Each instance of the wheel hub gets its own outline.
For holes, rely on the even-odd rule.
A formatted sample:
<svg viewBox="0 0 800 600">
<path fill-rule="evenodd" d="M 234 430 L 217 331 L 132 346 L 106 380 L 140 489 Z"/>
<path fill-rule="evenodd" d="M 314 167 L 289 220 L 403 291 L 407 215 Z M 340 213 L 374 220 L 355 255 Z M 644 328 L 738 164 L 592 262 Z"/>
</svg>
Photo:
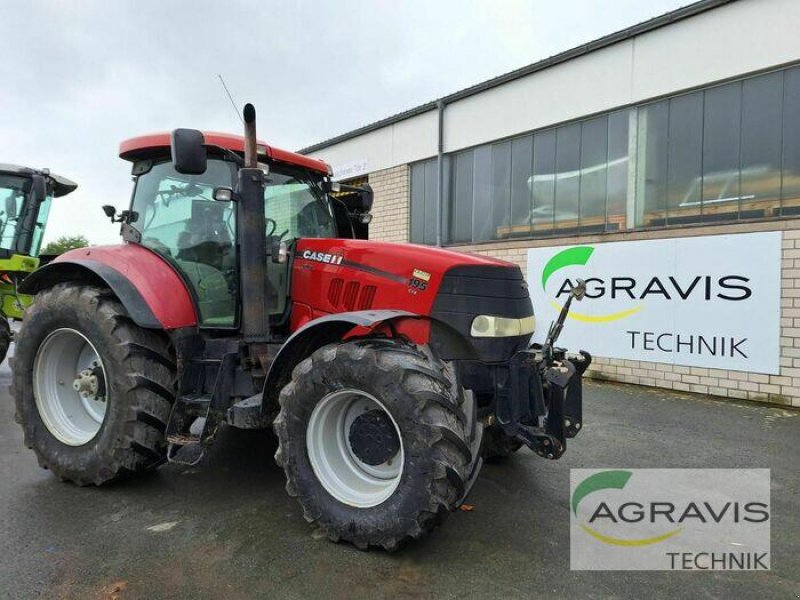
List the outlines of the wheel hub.
<svg viewBox="0 0 800 600">
<path fill-rule="evenodd" d="M 368 465 L 375 466 L 383 464 L 395 456 L 400 449 L 400 440 L 396 430 L 387 413 L 381 410 L 374 409 L 363 413 L 356 418 L 350 426 L 348 439 L 353 452 L 357 458 Z"/>
<path fill-rule="evenodd" d="M 94 360 L 91 367 L 80 371 L 77 378 L 73 382 L 73 388 L 83 399 L 90 400 L 103 400 L 105 395 L 105 383 L 102 369 L 98 361 Z"/>
</svg>

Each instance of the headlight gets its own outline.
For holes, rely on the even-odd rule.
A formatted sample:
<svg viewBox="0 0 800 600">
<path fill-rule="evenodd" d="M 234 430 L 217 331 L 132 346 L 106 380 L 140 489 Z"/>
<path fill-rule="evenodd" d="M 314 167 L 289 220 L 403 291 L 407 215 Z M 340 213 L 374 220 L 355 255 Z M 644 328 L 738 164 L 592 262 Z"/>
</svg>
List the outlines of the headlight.
<svg viewBox="0 0 800 600">
<path fill-rule="evenodd" d="M 480 315 L 474 318 L 471 327 L 471 337 L 509 337 L 525 335 L 534 333 L 535 328 L 535 318 L 533 315 L 523 318 L 510 318 L 486 315 Z"/>
</svg>

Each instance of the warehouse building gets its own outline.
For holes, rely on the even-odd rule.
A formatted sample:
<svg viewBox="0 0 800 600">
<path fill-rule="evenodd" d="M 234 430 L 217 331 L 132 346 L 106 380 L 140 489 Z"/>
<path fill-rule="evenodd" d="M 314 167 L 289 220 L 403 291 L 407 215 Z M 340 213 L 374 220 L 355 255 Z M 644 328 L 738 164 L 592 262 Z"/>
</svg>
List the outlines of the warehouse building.
<svg viewBox="0 0 800 600">
<path fill-rule="evenodd" d="M 704 0 L 515 71 L 301 150 L 330 162 L 339 181 L 368 182 L 376 192 L 371 238 L 444 246 L 506 259 L 521 265 L 532 293 L 540 337 L 577 278 L 587 280 L 587 299 L 576 307 L 561 341 L 570 348 L 583 347 L 597 356 L 590 376 L 651 386 L 800 406 L 800 35 L 800 3 L 795 0 Z"/>
</svg>

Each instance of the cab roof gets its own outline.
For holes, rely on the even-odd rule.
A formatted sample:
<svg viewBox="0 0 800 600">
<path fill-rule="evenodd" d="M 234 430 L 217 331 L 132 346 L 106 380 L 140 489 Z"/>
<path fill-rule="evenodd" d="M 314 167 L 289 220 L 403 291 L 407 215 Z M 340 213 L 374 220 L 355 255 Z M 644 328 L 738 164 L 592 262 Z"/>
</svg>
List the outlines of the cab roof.
<svg viewBox="0 0 800 600">
<path fill-rule="evenodd" d="M 119 156 L 126 160 L 133 161 L 150 157 L 154 152 L 169 149 L 171 144 L 171 132 L 161 132 L 132 138 L 124 141 L 120 144 Z M 277 148 L 258 140 L 257 145 L 259 158 L 265 158 L 269 160 L 316 171 L 328 175 L 332 173 L 328 164 L 321 160 Z M 202 132 L 207 146 L 218 146 L 242 154 L 244 150 L 244 140 L 242 136 L 216 132 Z"/>
<path fill-rule="evenodd" d="M 43 175 L 49 179 L 52 186 L 54 197 L 60 197 L 66 195 L 77 189 L 78 184 L 64 177 L 53 173 L 46 169 L 36 169 L 12 164 L 0 163 L 0 175 L 11 175 L 29 178 L 36 173 Z"/>
</svg>

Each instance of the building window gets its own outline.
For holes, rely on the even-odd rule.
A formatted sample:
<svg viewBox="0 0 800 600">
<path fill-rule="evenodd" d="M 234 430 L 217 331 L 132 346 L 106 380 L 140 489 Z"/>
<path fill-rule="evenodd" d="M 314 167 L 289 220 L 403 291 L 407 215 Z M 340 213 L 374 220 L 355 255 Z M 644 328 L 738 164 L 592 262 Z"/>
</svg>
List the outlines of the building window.
<svg viewBox="0 0 800 600">
<path fill-rule="evenodd" d="M 800 67 L 785 72 L 783 94 L 782 142 L 781 201 L 781 210 L 783 215 L 795 215 L 800 214 Z"/>
<path fill-rule="evenodd" d="M 628 196 L 629 129 L 630 111 L 625 110 L 610 114 L 608 118 L 608 163 L 606 179 L 607 192 L 606 213 L 606 231 L 617 231 L 626 228 L 626 223 Z"/>
<path fill-rule="evenodd" d="M 535 236 L 551 235 L 553 231 L 555 210 L 555 175 L 556 135 L 554 130 L 534 133 L 534 153 L 532 175 L 528 180 L 532 196 L 531 221 L 531 234 Z"/>
<path fill-rule="evenodd" d="M 702 203 L 703 127 L 703 116 L 704 106 L 702 93 L 694 93 L 670 99 L 668 107 L 669 113 L 669 122 L 668 131 L 669 147 L 666 166 L 667 171 L 666 186 L 667 196 L 665 220 L 663 224 L 674 225 L 698 220 Z"/>
<path fill-rule="evenodd" d="M 624 228 L 626 214 L 629 110 L 609 115 L 456 153 L 445 164 L 445 215 L 443 238 L 446 243 L 465 243 L 515 238 L 526 238 L 580 232 L 615 231 Z M 422 241 L 428 222 L 423 216 L 436 198 L 421 181 L 427 179 L 430 168 L 435 170 L 436 158 L 412 166 L 412 241 Z"/>
<path fill-rule="evenodd" d="M 800 115 L 800 87 L 797 68 L 786 71 L 770 73 L 649 104 L 638 109 L 637 157 L 636 226 L 645 227 L 766 218 L 792 213 L 800 187 L 791 189 L 785 185 L 797 171 L 797 137 L 800 133 L 796 120 Z"/>
<path fill-rule="evenodd" d="M 437 209 L 437 198 L 438 176 L 437 159 L 411 165 L 411 211 L 410 238 L 412 242 L 431 245 L 436 245 L 436 229 L 438 220 Z"/>
<path fill-rule="evenodd" d="M 623 230 L 634 227 L 647 228 L 800 215 L 800 66 L 749 78 L 465 150 L 445 157 L 443 242 L 453 244 Z M 437 160 L 431 159 L 411 166 L 411 241 L 431 244 L 436 242 Z"/>
</svg>

